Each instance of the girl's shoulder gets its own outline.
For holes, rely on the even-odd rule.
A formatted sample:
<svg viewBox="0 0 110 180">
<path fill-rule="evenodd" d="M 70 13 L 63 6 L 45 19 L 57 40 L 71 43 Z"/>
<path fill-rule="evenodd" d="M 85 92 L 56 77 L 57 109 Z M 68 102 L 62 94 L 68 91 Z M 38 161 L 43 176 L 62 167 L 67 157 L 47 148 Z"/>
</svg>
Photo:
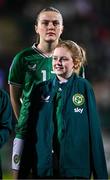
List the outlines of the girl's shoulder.
<svg viewBox="0 0 110 180">
<path fill-rule="evenodd" d="M 92 84 L 88 79 L 80 77 L 81 76 L 77 76 L 76 79 L 76 80 L 79 85 L 79 86 L 83 87 L 82 86 L 87 88 L 92 89 Z"/>
</svg>

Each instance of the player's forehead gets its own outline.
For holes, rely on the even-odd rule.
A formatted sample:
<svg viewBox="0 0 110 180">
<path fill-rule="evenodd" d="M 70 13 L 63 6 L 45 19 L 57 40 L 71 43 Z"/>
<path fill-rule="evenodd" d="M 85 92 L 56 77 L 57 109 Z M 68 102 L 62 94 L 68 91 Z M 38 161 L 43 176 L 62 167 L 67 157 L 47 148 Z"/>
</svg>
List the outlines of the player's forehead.
<svg viewBox="0 0 110 180">
<path fill-rule="evenodd" d="M 53 21 L 61 21 L 62 23 L 62 17 L 60 13 L 52 11 L 48 11 L 44 12 L 41 12 L 39 15 L 38 21 L 44 21 L 42 20 Z"/>
</svg>

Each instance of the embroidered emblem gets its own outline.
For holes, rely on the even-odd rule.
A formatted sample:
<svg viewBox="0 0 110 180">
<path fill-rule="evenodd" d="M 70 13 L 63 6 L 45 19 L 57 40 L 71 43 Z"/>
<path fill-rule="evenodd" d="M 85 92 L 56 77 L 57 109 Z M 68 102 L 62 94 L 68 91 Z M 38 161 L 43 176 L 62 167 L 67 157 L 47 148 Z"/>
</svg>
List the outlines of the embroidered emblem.
<svg viewBox="0 0 110 180">
<path fill-rule="evenodd" d="M 80 106 L 84 104 L 85 100 L 84 96 L 82 94 L 78 94 L 78 93 L 74 95 L 72 99 L 74 104 L 77 106 Z"/>
<path fill-rule="evenodd" d="M 36 64 L 32 65 L 28 65 L 28 69 L 32 71 L 35 71 L 36 69 Z"/>
<path fill-rule="evenodd" d="M 14 163 L 17 164 L 20 162 L 20 156 L 17 154 L 15 154 L 14 157 Z"/>
<path fill-rule="evenodd" d="M 62 90 L 59 86 L 58 91 L 59 92 L 63 91 Z"/>
<path fill-rule="evenodd" d="M 46 102 L 49 102 L 50 96 L 44 97 L 45 96 L 41 96 L 41 99 Z"/>
</svg>

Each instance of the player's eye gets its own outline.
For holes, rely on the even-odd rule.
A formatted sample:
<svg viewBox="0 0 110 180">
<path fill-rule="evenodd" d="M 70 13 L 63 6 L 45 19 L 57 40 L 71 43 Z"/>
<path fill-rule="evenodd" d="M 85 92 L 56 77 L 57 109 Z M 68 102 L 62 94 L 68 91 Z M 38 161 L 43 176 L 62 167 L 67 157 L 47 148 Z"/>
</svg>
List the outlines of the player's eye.
<svg viewBox="0 0 110 180">
<path fill-rule="evenodd" d="M 42 24 L 46 26 L 48 26 L 49 22 L 50 21 L 43 21 Z"/>
<path fill-rule="evenodd" d="M 56 26 L 60 24 L 59 21 L 55 20 L 57 21 L 53 21 L 53 25 Z"/>
</svg>

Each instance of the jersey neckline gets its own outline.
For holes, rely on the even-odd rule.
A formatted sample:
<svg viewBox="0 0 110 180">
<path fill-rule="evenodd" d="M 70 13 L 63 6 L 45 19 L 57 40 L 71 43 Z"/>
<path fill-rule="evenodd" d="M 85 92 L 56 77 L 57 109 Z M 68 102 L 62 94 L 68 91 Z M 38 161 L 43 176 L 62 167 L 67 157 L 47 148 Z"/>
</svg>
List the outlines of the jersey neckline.
<svg viewBox="0 0 110 180">
<path fill-rule="evenodd" d="M 49 56 L 45 54 L 39 49 L 36 47 L 37 43 L 35 43 L 32 45 L 32 49 L 33 49 L 37 52 L 42 56 L 46 58 L 51 58 L 53 56 Z"/>
</svg>

